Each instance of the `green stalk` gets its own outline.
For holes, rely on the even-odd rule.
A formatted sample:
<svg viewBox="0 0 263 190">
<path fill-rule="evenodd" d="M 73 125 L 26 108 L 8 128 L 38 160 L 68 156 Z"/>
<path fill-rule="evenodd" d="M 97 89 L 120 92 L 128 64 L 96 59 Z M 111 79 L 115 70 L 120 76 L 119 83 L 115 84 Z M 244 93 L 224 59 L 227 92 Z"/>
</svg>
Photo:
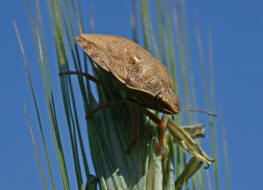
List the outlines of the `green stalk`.
<svg viewBox="0 0 263 190">
<path fill-rule="evenodd" d="M 224 115 L 222 106 L 220 107 L 221 125 L 223 139 L 224 153 L 225 160 L 226 174 L 226 178 L 227 182 L 226 184 L 227 190 L 230 190 L 230 176 L 229 161 L 229 157 L 227 145 L 226 133 L 225 126 Z"/>
<path fill-rule="evenodd" d="M 67 173 L 64 156 L 61 141 L 57 124 L 55 107 L 54 106 L 54 101 L 53 97 L 52 88 L 51 86 L 48 86 L 45 73 L 46 73 L 44 65 L 44 63 L 41 44 L 40 41 L 40 37 L 35 26 L 33 22 L 32 23 L 32 28 L 34 32 L 35 36 L 36 47 L 38 51 L 40 65 L 43 79 L 48 107 L 49 115 L 51 123 L 51 127 L 54 140 L 55 144 L 61 171 L 64 187 L 65 189 L 69 189 L 69 184 L 68 180 Z M 32 19 L 32 13 L 30 13 L 31 17 Z M 40 11 L 38 14 L 40 15 Z"/>
<path fill-rule="evenodd" d="M 23 44 L 19 33 L 15 22 L 13 22 L 17 38 L 20 46 L 21 52 L 23 56 L 25 67 L 27 72 L 28 80 L 30 85 L 31 93 L 33 98 L 35 109 L 37 114 L 38 122 L 40 130 L 42 143 L 43 143 L 43 147 L 45 152 L 46 159 L 48 163 L 49 171 L 50 176 L 52 181 L 53 189 L 55 189 L 55 185 L 52 172 L 48 154 L 46 144 L 41 121 L 38 107 L 34 91 L 30 73 L 29 71 L 28 64 L 23 46 Z M 27 110 L 25 105 L 24 104 L 24 108 L 26 116 L 26 117 L 30 131 L 35 151 L 40 169 L 41 174 L 45 189 L 47 189 L 46 181 L 44 175 L 37 148 L 33 132 L 32 127 Z"/>
<path fill-rule="evenodd" d="M 34 148 L 38 162 L 39 168 L 40 166 L 40 171 L 41 175 L 44 185 L 45 190 L 49 189 L 47 187 L 47 186 L 45 178 L 43 171 L 42 166 L 38 152 L 38 151 L 34 135 L 31 122 L 30 121 L 28 112 L 26 107 L 24 104 L 24 109 L 26 117 L 26 118 L 30 132 L 32 139 L 32 143 L 33 141 Z"/>
<path fill-rule="evenodd" d="M 199 51 L 201 68 L 202 74 L 202 80 L 205 98 L 206 106 L 207 110 L 210 110 L 211 107 L 209 99 L 209 94 L 208 89 L 207 78 L 205 70 L 205 62 L 204 57 L 203 48 L 200 31 L 198 26 L 196 23 L 196 35 L 198 47 Z M 217 143 L 216 130 L 216 125 L 215 120 L 208 117 L 209 129 L 209 135 L 210 143 L 212 151 L 213 157 L 216 159 L 218 159 Z M 217 160 L 214 164 L 214 171 L 215 185 L 217 190 L 219 190 L 218 171 L 218 164 Z"/>
</svg>

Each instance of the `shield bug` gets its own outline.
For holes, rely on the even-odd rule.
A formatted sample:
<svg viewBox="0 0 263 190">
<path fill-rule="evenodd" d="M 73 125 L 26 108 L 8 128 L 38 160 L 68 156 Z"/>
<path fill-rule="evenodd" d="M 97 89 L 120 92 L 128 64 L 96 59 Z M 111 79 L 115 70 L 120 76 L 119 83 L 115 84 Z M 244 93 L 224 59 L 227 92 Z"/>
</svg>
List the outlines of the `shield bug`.
<svg viewBox="0 0 263 190">
<path fill-rule="evenodd" d="M 95 63 L 104 70 L 111 73 L 115 79 L 123 84 L 132 100 L 136 102 L 144 107 L 149 108 L 168 114 L 178 114 L 180 111 L 180 101 L 174 90 L 173 81 L 168 71 L 162 63 L 161 63 L 146 50 L 134 42 L 122 37 L 109 35 L 89 34 L 82 34 L 78 37 L 76 37 L 77 42 Z"/>
<path fill-rule="evenodd" d="M 98 66 L 104 71 L 111 74 L 115 80 L 121 84 L 121 90 L 126 91 L 127 97 L 123 100 L 122 100 L 102 105 L 87 115 L 90 116 L 99 110 L 117 105 L 127 101 L 132 101 L 137 103 L 143 107 L 153 109 L 168 114 L 178 114 L 181 110 L 180 101 L 175 91 L 173 81 L 168 71 L 163 64 L 156 59 L 151 53 L 136 43 L 123 37 L 110 35 L 90 34 L 82 34 L 76 37 L 76 41 L 83 49 L 97 66 Z M 162 123 L 157 117 L 147 110 L 143 109 L 144 113 L 151 119 L 159 125 L 161 129 L 161 133 L 158 147 L 158 151 L 161 155 L 161 151 L 165 129 Z M 60 75 L 71 74 L 76 74 L 85 76 L 90 80 L 102 85 L 107 88 L 111 88 L 96 79 L 87 73 L 74 72 L 70 71 L 64 73 L 60 73 Z"/>
</svg>

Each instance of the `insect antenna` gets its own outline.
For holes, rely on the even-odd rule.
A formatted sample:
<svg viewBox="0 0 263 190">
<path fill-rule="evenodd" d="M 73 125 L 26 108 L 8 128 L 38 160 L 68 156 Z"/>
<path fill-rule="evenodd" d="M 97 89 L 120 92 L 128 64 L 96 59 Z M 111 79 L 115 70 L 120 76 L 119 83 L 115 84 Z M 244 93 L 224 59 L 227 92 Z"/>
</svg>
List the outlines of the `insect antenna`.
<svg viewBox="0 0 263 190">
<path fill-rule="evenodd" d="M 212 113 L 207 111 L 195 109 L 184 109 L 181 111 L 188 112 L 197 112 L 206 114 L 210 116 L 217 117 L 217 114 Z"/>
</svg>

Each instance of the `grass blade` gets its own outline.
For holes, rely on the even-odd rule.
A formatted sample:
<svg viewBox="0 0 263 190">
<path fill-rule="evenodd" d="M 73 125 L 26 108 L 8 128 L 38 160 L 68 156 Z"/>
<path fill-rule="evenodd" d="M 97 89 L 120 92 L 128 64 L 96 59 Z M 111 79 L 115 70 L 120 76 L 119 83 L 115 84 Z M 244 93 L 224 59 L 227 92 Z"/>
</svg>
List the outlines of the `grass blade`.
<svg viewBox="0 0 263 190">
<path fill-rule="evenodd" d="M 39 59 L 39 63 L 40 63 L 43 81 L 45 89 L 46 98 L 47 102 L 49 115 L 51 124 L 51 127 L 57 153 L 58 159 L 60 164 L 59 164 L 63 181 L 64 187 L 65 189 L 69 189 L 69 185 L 67 171 L 65 163 L 64 155 L 62 146 L 59 132 L 55 107 L 52 90 L 52 87 L 48 85 L 46 77 L 46 72 L 44 64 L 43 53 L 42 46 L 39 33 L 37 28 L 36 28 L 32 18 L 32 14 L 29 1 L 28 0 L 29 13 L 31 20 L 32 28 L 34 32 L 34 36 Z M 40 16 L 40 12 L 38 13 Z"/>
<path fill-rule="evenodd" d="M 44 152 L 45 150 L 45 155 L 47 162 L 49 170 L 49 173 L 51 178 L 53 189 L 56 189 L 55 183 L 52 170 L 51 167 L 50 161 L 48 153 L 45 139 L 44 134 L 40 117 L 40 114 L 39 109 L 37 103 L 36 97 L 34 91 L 32 82 L 31 77 L 28 66 L 28 64 L 25 53 L 22 42 L 21 38 L 19 33 L 15 22 L 13 22 L 18 41 L 20 46 L 21 52 L 23 57 L 26 70 L 28 79 L 30 86 L 31 92 L 33 99 L 34 104 L 37 116 L 39 127 L 41 135 L 41 139 L 43 144 Z"/>
<path fill-rule="evenodd" d="M 210 110 L 211 108 L 211 104 L 209 100 L 209 94 L 208 89 L 207 78 L 205 70 L 205 62 L 203 48 L 200 31 L 198 24 L 197 23 L 195 28 L 196 32 L 196 35 L 199 52 L 202 75 L 203 86 L 205 98 L 206 106 L 207 110 Z M 214 118 L 208 117 L 209 129 L 209 136 L 212 152 L 213 156 L 217 161 L 218 159 L 217 141 L 216 128 L 216 123 Z M 214 176 L 216 189 L 219 190 L 218 170 L 218 162 L 216 161 L 214 165 Z"/>
<path fill-rule="evenodd" d="M 24 104 L 24 110 L 26 117 L 26 118 L 30 132 L 32 139 L 32 143 L 33 141 L 34 148 L 38 162 L 38 163 L 40 170 L 40 171 L 44 185 L 45 190 L 47 190 L 47 186 L 45 178 L 43 171 L 42 166 L 38 152 L 38 151 L 34 135 L 32 128 L 32 125 L 30 121 L 26 106 Z"/>
<path fill-rule="evenodd" d="M 191 177 L 200 169 L 202 164 L 197 158 L 194 157 L 193 156 L 187 164 L 183 172 L 182 173 L 177 179 L 175 183 L 175 189 L 177 190 L 181 190 L 183 186 L 188 180 Z"/>
<path fill-rule="evenodd" d="M 221 119 L 221 126 L 223 139 L 224 153 L 225 160 L 226 174 L 226 178 L 227 182 L 226 184 L 227 190 L 230 190 L 230 176 L 229 161 L 229 157 L 227 145 L 226 133 L 225 126 L 224 115 L 222 106 L 220 107 L 221 113 L 220 111 Z"/>
</svg>

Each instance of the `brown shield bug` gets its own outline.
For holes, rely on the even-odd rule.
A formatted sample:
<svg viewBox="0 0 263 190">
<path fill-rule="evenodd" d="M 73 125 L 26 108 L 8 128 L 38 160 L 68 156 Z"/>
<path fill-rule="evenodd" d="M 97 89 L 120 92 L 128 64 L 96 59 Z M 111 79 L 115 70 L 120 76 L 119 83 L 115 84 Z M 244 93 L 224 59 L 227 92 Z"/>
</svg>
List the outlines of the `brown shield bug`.
<svg viewBox="0 0 263 190">
<path fill-rule="evenodd" d="M 121 90 L 125 91 L 127 95 L 125 99 L 118 101 L 101 105 L 96 109 L 87 115 L 87 118 L 99 110 L 117 105 L 127 101 L 132 101 L 137 103 L 143 107 L 153 109 L 168 114 L 177 114 L 181 111 L 180 101 L 175 91 L 173 81 L 168 71 L 162 63 L 161 63 L 146 50 L 134 42 L 123 37 L 110 35 L 88 34 L 82 34 L 75 38 L 77 42 L 94 62 L 98 66 L 104 71 L 111 74 L 114 80 L 118 81 L 122 85 Z M 161 151 L 165 129 L 161 121 L 153 114 L 146 109 L 143 109 L 144 113 L 161 127 L 161 133 L 158 147 L 158 151 L 161 155 Z M 87 73 L 76 72 L 68 71 L 70 72 L 60 73 L 60 75 L 70 74 L 74 74 L 86 76 L 89 79 L 107 88 L 111 88 L 96 79 Z"/>
<path fill-rule="evenodd" d="M 96 64 L 113 75 L 115 79 L 122 83 L 135 102 L 147 108 L 150 108 L 168 114 L 178 114 L 180 111 L 180 101 L 174 90 L 174 87 L 172 79 L 168 71 L 162 63 L 161 63 L 146 50 L 134 42 L 122 37 L 109 35 L 87 34 L 82 34 L 78 37 L 76 37 L 77 42 Z"/>
</svg>

